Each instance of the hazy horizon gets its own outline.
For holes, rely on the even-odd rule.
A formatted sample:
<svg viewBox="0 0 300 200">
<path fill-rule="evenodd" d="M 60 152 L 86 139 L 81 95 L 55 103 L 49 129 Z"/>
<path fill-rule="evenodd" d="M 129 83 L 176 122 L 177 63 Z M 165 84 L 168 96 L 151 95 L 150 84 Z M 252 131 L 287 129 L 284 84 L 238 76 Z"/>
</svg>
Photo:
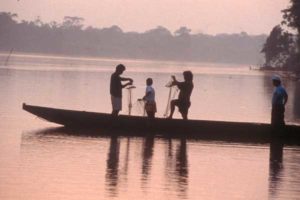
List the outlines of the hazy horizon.
<svg viewBox="0 0 300 200">
<path fill-rule="evenodd" d="M 1 11 L 15 13 L 22 19 L 31 21 L 39 16 L 43 22 L 48 22 L 53 21 L 62 22 L 64 16 L 76 16 L 84 18 L 84 25 L 98 27 L 110 27 L 117 24 L 124 32 L 128 32 L 132 31 L 141 33 L 159 26 L 163 26 L 173 32 L 182 26 L 186 26 L 192 30 L 192 33 L 217 34 L 226 33 L 230 34 L 235 33 L 245 32 L 251 35 L 268 34 L 274 26 L 280 23 L 282 19 L 282 15 L 281 11 L 289 6 L 289 0 L 268 0 L 264 1 L 258 0 L 249 1 L 227 0 L 164 0 L 151 2 L 144 0 L 134 1 L 114 0 L 110 1 L 104 0 L 100 2 L 94 0 L 90 0 L 88 4 L 84 1 L 78 0 L 51 1 L 47 0 L 34 1 L 32 0 L 2 0 L 0 3 Z"/>
</svg>

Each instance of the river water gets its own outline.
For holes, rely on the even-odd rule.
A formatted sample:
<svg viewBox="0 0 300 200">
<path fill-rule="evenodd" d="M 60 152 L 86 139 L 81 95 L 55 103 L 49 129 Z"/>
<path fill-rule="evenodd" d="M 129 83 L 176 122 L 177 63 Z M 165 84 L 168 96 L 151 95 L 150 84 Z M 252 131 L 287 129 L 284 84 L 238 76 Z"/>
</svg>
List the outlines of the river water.
<svg viewBox="0 0 300 200">
<path fill-rule="evenodd" d="M 170 81 L 170 76 L 174 74 L 181 81 L 183 70 L 192 70 L 194 74 L 194 88 L 189 118 L 193 119 L 256 122 L 269 122 L 273 87 L 270 80 L 273 73 L 249 70 L 249 66 L 200 63 L 157 62 L 151 61 L 84 58 L 72 58 L 36 55 L 13 55 L 7 60 L 7 55 L 0 53 L 0 199 L 56 199 L 76 200 L 81 199 L 233 199 L 300 199 L 300 146 L 283 144 L 279 141 L 275 141 L 270 144 L 248 143 L 234 143 L 222 141 L 210 141 L 191 139 L 178 139 L 155 137 L 111 137 L 107 136 L 91 137 L 80 134 L 65 133 L 62 129 L 56 129 L 57 125 L 43 121 L 22 110 L 22 103 L 61 108 L 111 113 L 109 90 L 109 79 L 117 63 L 123 63 L 128 67 L 122 76 L 133 78 L 136 89 L 132 90 L 133 115 L 142 115 L 143 111 L 137 100 L 144 95 L 146 77 L 153 77 L 159 118 L 164 116 L 170 89 L 164 86 Z M 300 124 L 300 82 L 283 78 L 283 83 L 289 93 L 289 101 L 286 107 L 286 123 Z M 128 91 L 124 89 L 123 114 L 128 114 Z M 177 112 L 174 117 L 181 118 Z"/>
</svg>

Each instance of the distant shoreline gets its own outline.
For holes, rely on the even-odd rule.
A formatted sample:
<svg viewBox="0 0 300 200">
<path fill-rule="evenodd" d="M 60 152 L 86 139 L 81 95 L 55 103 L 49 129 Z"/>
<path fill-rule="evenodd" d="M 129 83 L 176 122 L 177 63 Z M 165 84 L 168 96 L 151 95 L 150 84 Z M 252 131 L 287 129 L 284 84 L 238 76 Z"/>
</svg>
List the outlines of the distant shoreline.
<svg viewBox="0 0 300 200">
<path fill-rule="evenodd" d="M 249 65 L 247 64 L 235 63 L 215 62 L 211 62 L 191 61 L 186 61 L 168 60 L 150 59 L 130 58 L 109 57 L 90 56 L 86 56 L 80 55 L 79 56 L 73 55 L 53 54 L 29 52 L 13 52 L 11 56 L 13 57 L 16 56 L 26 57 L 39 58 L 46 58 L 61 59 L 76 60 L 97 61 L 119 61 L 120 63 L 127 62 L 144 62 L 142 63 L 149 62 L 153 62 L 169 64 L 177 63 L 175 64 L 182 63 L 183 65 L 188 64 L 193 65 L 204 64 L 210 66 L 218 65 L 231 66 L 243 66 L 247 67 Z M 11 51 L 1 51 L 0 49 L 0 56 L 8 56 L 10 52 Z M 255 66 L 256 69 L 259 66 Z M 253 66 L 255 65 L 250 65 Z"/>
</svg>

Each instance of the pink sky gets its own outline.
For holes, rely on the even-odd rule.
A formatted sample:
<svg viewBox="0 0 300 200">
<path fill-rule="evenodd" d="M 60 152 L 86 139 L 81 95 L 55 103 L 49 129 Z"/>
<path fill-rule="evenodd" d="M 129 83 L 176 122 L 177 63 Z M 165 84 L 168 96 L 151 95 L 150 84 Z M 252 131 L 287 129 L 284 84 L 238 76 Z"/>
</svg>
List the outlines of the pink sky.
<svg viewBox="0 0 300 200">
<path fill-rule="evenodd" d="M 53 20 L 61 22 L 64 16 L 79 16 L 85 19 L 85 24 L 100 28 L 103 27 L 109 27 L 113 25 L 118 25 L 125 31 L 132 31 L 143 32 L 161 25 L 172 31 L 174 31 L 181 26 L 186 26 L 192 29 L 193 34 L 199 32 L 211 34 L 224 33 L 237 33 L 244 31 L 250 34 L 254 34 L 269 33 L 272 28 L 281 22 L 282 17 L 281 10 L 287 8 L 289 4 L 289 0 L 84 0 L 0 0 L 0 11 L 9 11 L 18 14 L 20 19 L 33 20 L 36 16 L 40 16 L 43 21 L 48 22 Z"/>
</svg>

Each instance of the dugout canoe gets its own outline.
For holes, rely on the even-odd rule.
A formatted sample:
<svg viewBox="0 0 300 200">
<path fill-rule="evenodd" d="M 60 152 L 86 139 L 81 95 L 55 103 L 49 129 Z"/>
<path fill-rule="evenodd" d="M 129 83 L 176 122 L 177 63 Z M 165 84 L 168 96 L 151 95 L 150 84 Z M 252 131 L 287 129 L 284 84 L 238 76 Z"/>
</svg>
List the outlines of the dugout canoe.
<svg viewBox="0 0 300 200">
<path fill-rule="evenodd" d="M 212 138 L 235 139 L 249 139 L 258 140 L 263 139 L 267 140 L 278 131 L 271 127 L 270 124 L 262 123 L 236 122 L 219 121 L 197 120 L 168 119 L 164 118 L 147 119 L 147 117 L 139 116 L 120 115 L 117 117 L 113 117 L 109 114 L 105 113 L 89 112 L 84 111 L 70 110 L 46 107 L 30 105 L 23 103 L 23 110 L 24 110 L 43 119 L 69 128 L 92 129 L 115 130 L 119 130 L 138 133 L 142 134 L 151 132 L 156 134 L 169 135 L 169 136 L 182 135 L 190 136 L 199 138 Z M 300 141 L 300 126 L 296 125 L 286 125 L 280 132 L 285 138 Z"/>
</svg>

